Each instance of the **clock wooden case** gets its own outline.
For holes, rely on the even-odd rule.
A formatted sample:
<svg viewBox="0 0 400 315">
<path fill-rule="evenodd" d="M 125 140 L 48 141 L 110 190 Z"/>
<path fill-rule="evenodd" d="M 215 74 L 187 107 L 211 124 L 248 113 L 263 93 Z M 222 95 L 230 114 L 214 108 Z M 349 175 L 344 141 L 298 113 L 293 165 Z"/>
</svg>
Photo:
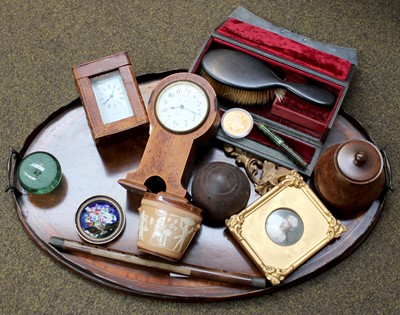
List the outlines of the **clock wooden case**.
<svg viewBox="0 0 400 315">
<path fill-rule="evenodd" d="M 123 52 L 92 61 L 73 68 L 73 74 L 86 114 L 88 122 L 94 140 L 97 144 L 102 140 L 129 130 L 136 127 L 148 125 L 148 119 L 146 109 L 132 68 L 130 59 L 127 53 Z"/>
<path fill-rule="evenodd" d="M 156 86 L 151 95 L 147 109 L 151 128 L 150 136 L 139 166 L 135 171 L 128 173 L 125 179 L 120 179 L 119 183 L 128 190 L 143 194 L 146 190 L 155 193 L 162 191 L 173 196 L 183 198 L 187 197 L 186 187 L 188 182 L 197 147 L 209 143 L 219 128 L 220 120 L 220 114 L 215 92 L 208 82 L 203 78 L 195 74 L 189 73 L 176 73 L 165 78 Z"/>
</svg>

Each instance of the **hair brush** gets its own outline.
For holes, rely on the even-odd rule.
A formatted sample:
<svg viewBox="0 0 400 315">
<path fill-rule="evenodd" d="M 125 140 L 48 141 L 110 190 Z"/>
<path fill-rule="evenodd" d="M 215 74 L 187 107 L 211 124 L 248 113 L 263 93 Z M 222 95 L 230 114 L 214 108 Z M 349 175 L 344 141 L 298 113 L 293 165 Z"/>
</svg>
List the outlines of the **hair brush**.
<svg viewBox="0 0 400 315">
<path fill-rule="evenodd" d="M 214 88 L 218 96 L 242 105 L 255 105 L 268 103 L 272 101 L 276 98 L 280 99 L 284 97 L 285 89 L 304 99 L 320 106 L 332 106 L 337 98 L 330 92 L 316 86 L 284 81 L 277 76 L 265 63 L 258 59 L 247 54 L 238 51 L 227 49 L 215 49 L 206 53 L 202 60 L 200 73 Z"/>
</svg>

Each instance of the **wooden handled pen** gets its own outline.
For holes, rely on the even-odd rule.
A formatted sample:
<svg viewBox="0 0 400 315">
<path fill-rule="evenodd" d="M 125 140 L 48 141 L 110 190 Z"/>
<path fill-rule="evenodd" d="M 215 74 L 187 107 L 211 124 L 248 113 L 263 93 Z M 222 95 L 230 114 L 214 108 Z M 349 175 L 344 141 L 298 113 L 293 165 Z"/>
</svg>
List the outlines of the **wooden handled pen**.
<svg viewBox="0 0 400 315">
<path fill-rule="evenodd" d="M 95 247 L 74 241 L 52 236 L 50 239 L 49 244 L 59 249 L 67 251 L 86 253 L 87 254 L 125 262 L 141 266 L 167 271 L 184 276 L 200 278 L 237 285 L 250 286 L 259 289 L 266 288 L 266 278 L 262 277 L 257 277 L 236 273 L 204 267 L 188 265 L 176 264 L 150 260 L 139 257 L 135 254 Z"/>
</svg>

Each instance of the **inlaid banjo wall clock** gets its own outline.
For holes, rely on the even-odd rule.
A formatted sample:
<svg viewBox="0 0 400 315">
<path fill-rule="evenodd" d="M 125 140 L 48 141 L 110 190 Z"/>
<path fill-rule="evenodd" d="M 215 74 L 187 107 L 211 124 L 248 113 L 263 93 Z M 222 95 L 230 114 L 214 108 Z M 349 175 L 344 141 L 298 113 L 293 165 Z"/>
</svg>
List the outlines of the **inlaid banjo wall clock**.
<svg viewBox="0 0 400 315">
<path fill-rule="evenodd" d="M 125 179 L 118 180 L 120 184 L 128 190 L 143 193 L 149 191 L 156 193 L 163 191 L 178 197 L 187 197 L 186 186 L 190 176 L 190 170 L 193 163 L 198 146 L 208 143 L 217 132 L 220 121 L 220 114 L 215 92 L 209 83 L 198 75 L 190 73 L 178 73 L 169 76 L 160 81 L 151 95 L 147 109 L 151 128 L 150 136 L 148 141 L 138 169 L 128 173 Z"/>
</svg>

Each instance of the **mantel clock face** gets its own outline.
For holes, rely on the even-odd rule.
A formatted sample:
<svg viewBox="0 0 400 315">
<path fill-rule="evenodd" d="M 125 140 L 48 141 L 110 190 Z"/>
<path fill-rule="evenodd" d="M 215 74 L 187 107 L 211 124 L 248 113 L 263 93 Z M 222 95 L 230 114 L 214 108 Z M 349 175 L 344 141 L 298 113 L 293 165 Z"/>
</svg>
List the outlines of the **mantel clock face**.
<svg viewBox="0 0 400 315">
<path fill-rule="evenodd" d="M 187 133 L 197 129 L 197 128 L 203 124 L 209 113 L 210 101 L 208 96 L 204 89 L 194 82 L 182 80 L 167 85 L 159 94 L 155 102 L 155 114 L 161 126 L 174 133 Z"/>
<path fill-rule="evenodd" d="M 148 124 L 148 119 L 146 109 L 127 53 L 120 53 L 90 62 L 73 68 L 73 72 L 75 80 L 87 117 L 89 126 L 93 137 L 96 143 L 103 138 L 108 137 L 141 125 Z"/>
<path fill-rule="evenodd" d="M 112 123 L 135 115 L 131 106 L 123 81 L 118 69 L 107 74 L 90 79 L 95 97 L 99 108 L 101 117 L 104 124 Z"/>
<path fill-rule="evenodd" d="M 209 83 L 198 75 L 190 73 L 178 73 L 169 76 L 160 81 L 154 90 L 148 104 L 148 115 L 151 126 L 151 133 L 139 166 L 136 171 L 127 173 L 126 179 L 122 179 L 118 182 L 127 189 L 138 192 L 150 191 L 156 193 L 163 191 L 181 197 L 187 197 L 186 184 L 190 176 L 190 170 L 194 160 L 197 146 L 208 143 L 218 130 L 220 119 L 220 114 L 215 92 Z M 157 183 L 159 187 L 154 187 L 151 183 Z"/>
</svg>

